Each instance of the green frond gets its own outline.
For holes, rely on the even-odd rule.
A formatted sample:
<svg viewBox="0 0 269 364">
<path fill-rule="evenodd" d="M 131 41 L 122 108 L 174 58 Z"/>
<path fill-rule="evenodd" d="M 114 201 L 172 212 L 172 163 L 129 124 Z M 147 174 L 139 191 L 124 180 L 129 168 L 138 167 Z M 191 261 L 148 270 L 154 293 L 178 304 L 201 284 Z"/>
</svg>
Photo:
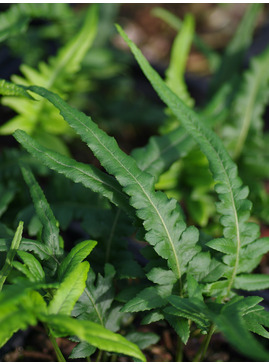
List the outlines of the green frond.
<svg viewBox="0 0 269 364">
<path fill-rule="evenodd" d="M 250 68 L 244 73 L 242 85 L 234 102 L 232 113 L 236 125 L 232 128 L 233 158 L 237 160 L 244 148 L 249 134 L 251 133 L 251 137 L 258 134 L 259 135 L 262 133 L 263 127 L 262 115 L 268 102 L 269 90 L 269 73 L 268 69 L 269 55 L 269 47 L 262 54 L 252 59 L 251 62 Z"/>
<path fill-rule="evenodd" d="M 233 269 L 227 272 L 226 290 L 223 290 L 223 295 L 228 297 L 233 286 L 240 262 L 240 253 L 241 247 L 257 239 L 256 230 L 250 225 L 246 223 L 250 215 L 251 203 L 246 198 L 248 194 L 248 188 L 242 186 L 242 181 L 238 178 L 237 167 L 228 154 L 221 141 L 216 134 L 205 126 L 196 113 L 188 108 L 166 85 L 157 73 L 152 68 L 139 50 L 132 41 L 130 41 L 122 29 L 118 26 L 119 32 L 128 44 L 144 73 L 160 97 L 180 121 L 189 134 L 194 138 L 209 161 L 209 166 L 216 184 L 215 189 L 221 201 L 217 205 L 217 209 L 221 216 L 220 221 L 224 228 L 223 230 L 224 238 L 228 239 L 234 246 L 235 251 Z"/>
<path fill-rule="evenodd" d="M 220 56 L 213 50 L 195 33 L 194 32 L 194 37 L 193 42 L 198 49 L 203 53 L 208 60 L 210 65 L 211 70 L 214 71 L 216 70 L 220 63 Z M 152 14 L 157 17 L 164 21 L 177 31 L 180 31 L 183 25 L 182 20 L 166 9 L 161 7 L 157 7 L 152 9 Z"/>
<path fill-rule="evenodd" d="M 21 167 L 24 179 L 28 186 L 32 197 L 36 212 L 41 222 L 43 227 L 42 234 L 42 240 L 43 244 L 47 246 L 52 254 L 56 257 L 60 252 L 59 233 L 59 229 L 58 224 L 50 207 L 42 190 L 35 179 L 31 171 L 25 167 Z"/>
<path fill-rule="evenodd" d="M 174 272 L 179 280 L 186 270 L 188 263 L 199 250 L 199 248 L 196 244 L 198 237 L 198 231 L 193 227 L 187 228 L 176 200 L 168 200 L 164 193 L 154 191 L 154 178 L 148 174 L 141 171 L 137 166 L 134 159 L 122 152 L 119 148 L 114 138 L 110 137 L 100 129 L 89 117 L 66 104 L 59 96 L 39 87 L 30 87 L 31 91 L 43 96 L 53 103 L 57 107 L 68 122 L 88 145 L 99 160 L 109 173 L 115 176 L 118 181 L 123 187 L 124 192 L 130 196 L 130 203 L 137 211 L 138 217 L 144 221 L 144 226 L 147 232 L 145 238 L 154 248 L 159 255 L 168 261 L 169 266 Z"/>
<path fill-rule="evenodd" d="M 186 70 L 186 66 L 187 60 L 192 42 L 194 31 L 194 19 L 191 14 L 187 14 L 184 19 L 182 26 L 175 39 L 172 46 L 170 61 L 168 68 L 166 70 L 166 83 L 177 96 L 187 105 L 191 107 L 194 105 L 194 100 L 190 96 L 188 92 L 184 77 Z"/>
<path fill-rule="evenodd" d="M 56 56 L 49 59 L 48 63 L 41 62 L 37 70 L 27 65 L 21 65 L 22 76 L 11 76 L 13 82 L 26 86 L 36 84 L 53 90 L 65 97 L 72 88 L 72 80 L 80 68 L 82 61 L 92 44 L 97 32 L 98 12 L 98 5 L 94 4 L 87 10 L 84 23 L 79 33 L 72 38 L 66 45 L 61 48 Z M 23 129 L 33 135 L 42 131 L 42 136 L 41 141 L 45 144 L 53 147 L 68 155 L 68 151 L 60 143 L 60 139 L 52 144 L 45 135 L 53 134 L 57 135 L 66 134 L 73 135 L 71 128 L 69 128 L 67 123 L 54 111 L 56 110 L 44 100 L 38 103 L 27 102 L 27 99 L 21 101 L 12 97 L 4 97 L 1 102 L 13 109 L 20 114 L 10 120 L 0 128 L 0 134 L 11 134 L 17 129 Z M 43 5 L 57 5 L 55 4 L 40 4 Z M 23 4 L 31 6 L 35 4 Z M 14 96 L 14 92 L 8 94 Z"/>
<path fill-rule="evenodd" d="M 89 188 L 95 192 L 101 193 L 103 196 L 107 197 L 110 201 L 124 209 L 129 215 L 133 216 L 134 214 L 133 210 L 129 207 L 128 199 L 121 187 L 114 178 L 97 169 L 96 167 L 77 162 L 70 158 L 48 149 L 38 143 L 32 138 L 24 132 L 18 129 L 14 134 L 14 136 L 24 147 L 32 155 L 50 168 L 64 175 L 74 181 L 82 183 L 85 187 Z"/>
</svg>

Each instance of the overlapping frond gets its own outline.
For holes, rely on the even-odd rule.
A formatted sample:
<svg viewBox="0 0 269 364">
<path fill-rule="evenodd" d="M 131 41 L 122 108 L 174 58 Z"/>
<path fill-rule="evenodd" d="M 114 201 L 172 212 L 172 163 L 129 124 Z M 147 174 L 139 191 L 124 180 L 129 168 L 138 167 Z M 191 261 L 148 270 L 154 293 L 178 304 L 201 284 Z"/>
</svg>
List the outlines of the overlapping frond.
<svg viewBox="0 0 269 364">
<path fill-rule="evenodd" d="M 144 73 L 160 97 L 180 121 L 187 131 L 194 138 L 209 161 L 210 168 L 216 183 L 215 189 L 221 201 L 217 204 L 217 209 L 221 216 L 220 221 L 223 226 L 223 234 L 225 238 L 233 248 L 232 253 L 223 261 L 227 264 L 226 281 L 221 282 L 222 290 L 224 296 L 229 296 L 237 275 L 242 270 L 240 266 L 241 262 L 240 257 L 241 249 L 258 238 L 259 232 L 256 224 L 246 222 L 250 216 L 251 204 L 247 198 L 248 188 L 242 186 L 242 182 L 238 176 L 237 167 L 228 154 L 221 141 L 216 134 L 205 126 L 196 113 L 187 107 L 165 84 L 156 71 L 154 71 L 140 51 L 131 40 L 130 41 L 122 29 L 118 26 L 119 32 L 128 44 Z M 251 256 L 248 263 L 250 264 Z"/>
</svg>

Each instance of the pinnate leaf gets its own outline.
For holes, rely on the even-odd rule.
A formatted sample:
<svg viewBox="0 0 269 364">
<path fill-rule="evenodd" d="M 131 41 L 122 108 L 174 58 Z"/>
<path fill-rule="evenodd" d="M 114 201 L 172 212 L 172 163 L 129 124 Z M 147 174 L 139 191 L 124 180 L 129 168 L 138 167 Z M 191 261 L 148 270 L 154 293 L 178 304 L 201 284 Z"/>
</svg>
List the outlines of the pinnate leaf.
<svg viewBox="0 0 269 364">
<path fill-rule="evenodd" d="M 232 307 L 230 309 L 222 310 L 222 313 L 218 315 L 212 317 L 215 323 L 222 333 L 235 349 L 239 351 L 244 355 L 255 360 L 262 361 L 267 361 L 269 358 L 269 354 L 263 347 L 250 333 L 242 317 L 236 308 Z"/>
<path fill-rule="evenodd" d="M 210 325 L 210 321 L 207 314 L 208 312 L 207 308 L 203 301 L 200 301 L 200 299 L 194 298 L 190 299 L 186 298 L 182 298 L 178 296 L 173 295 L 168 298 L 168 300 L 171 305 L 164 309 L 165 313 L 185 318 L 193 321 L 203 330 L 207 330 Z"/>
<path fill-rule="evenodd" d="M 80 182 L 86 187 L 105 196 L 113 203 L 120 206 L 132 216 L 134 214 L 132 210 L 129 206 L 127 196 L 122 191 L 122 189 L 114 178 L 104 173 L 93 166 L 87 165 L 76 161 L 66 156 L 62 155 L 43 146 L 21 130 L 17 130 L 14 134 L 14 136 L 23 146 L 26 150 L 43 163 L 50 168 L 64 175 L 75 182 Z"/>
<path fill-rule="evenodd" d="M 109 173 L 114 175 L 120 184 L 124 187 L 124 191 L 130 196 L 130 203 L 137 211 L 138 217 L 144 220 L 144 226 L 147 232 L 146 238 L 150 244 L 152 244 L 160 256 L 168 260 L 169 266 L 179 279 L 186 270 L 187 264 L 191 259 L 199 250 L 196 244 L 198 237 L 198 231 L 194 228 L 187 229 L 179 206 L 175 200 L 168 200 L 164 193 L 153 191 L 154 183 L 153 177 L 146 173 L 141 172 L 132 158 L 121 151 L 118 146 L 115 140 L 102 131 L 98 127 L 89 117 L 66 104 L 59 96 L 39 87 L 30 87 L 32 91 L 46 98 L 58 108 L 65 119 L 76 131 L 88 145 L 99 160 Z M 180 250 L 184 250 L 182 255 Z"/>
<path fill-rule="evenodd" d="M 114 298 L 113 279 L 116 273 L 114 267 L 110 264 L 105 264 L 105 273 L 103 277 L 99 272 L 96 283 L 95 280 L 96 277 L 92 269 L 89 273 L 87 278 L 86 287 L 83 293 L 78 300 L 78 301 L 72 312 L 73 316 L 77 317 L 81 320 L 89 320 L 100 324 L 105 327 L 107 323 L 109 312 Z"/>
<path fill-rule="evenodd" d="M 227 277 L 227 289 L 223 288 L 224 297 L 229 295 L 234 283 L 240 260 L 240 252 L 241 246 L 246 245 L 249 241 L 251 235 L 253 242 L 256 238 L 255 233 L 250 224 L 250 236 L 244 234 L 248 225 L 246 222 L 250 215 L 251 203 L 246 198 L 248 194 L 248 189 L 242 186 L 242 181 L 238 178 L 237 167 L 228 154 L 221 141 L 216 134 L 205 126 L 203 122 L 194 111 L 188 108 L 166 85 L 159 75 L 150 65 L 140 51 L 119 26 L 116 27 L 129 46 L 144 73 L 160 97 L 166 104 L 177 118 L 181 121 L 182 125 L 191 135 L 199 145 L 201 149 L 208 159 L 210 168 L 216 183 L 215 189 L 219 196 L 221 202 L 217 203 L 217 209 L 221 216 L 220 221 L 224 228 L 223 230 L 224 238 L 232 240 L 235 249 L 233 269 Z"/>
</svg>

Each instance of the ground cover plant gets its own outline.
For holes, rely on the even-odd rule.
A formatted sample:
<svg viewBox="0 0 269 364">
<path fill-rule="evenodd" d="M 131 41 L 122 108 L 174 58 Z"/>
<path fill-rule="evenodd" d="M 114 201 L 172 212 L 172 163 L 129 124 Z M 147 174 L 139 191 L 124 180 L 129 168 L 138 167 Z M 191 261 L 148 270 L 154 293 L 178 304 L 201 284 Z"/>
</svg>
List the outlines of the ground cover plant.
<svg viewBox="0 0 269 364">
<path fill-rule="evenodd" d="M 166 106 L 167 121 L 160 129 L 160 136 L 152 136 L 145 147 L 136 149 L 129 155 L 121 150 L 116 140 L 99 127 L 91 118 L 67 102 L 60 91 L 38 82 L 22 82 L 22 78 L 0 81 L 1 94 L 10 97 L 9 105 L 26 104 L 28 110 L 40 110 L 46 102 L 42 115 L 65 124 L 84 141 L 102 167 L 75 161 L 64 148 L 51 149 L 27 130 L 16 130 L 12 135 L 28 153 L 18 151 L 2 157 L 2 185 L 0 240 L 1 261 L 0 280 L 0 345 L 4 345 L 17 330 L 42 322 L 55 350 L 58 361 L 66 361 L 55 338 L 67 337 L 76 344 L 69 359 L 106 360 L 117 361 L 119 356 L 124 355 L 133 360 L 145 361 L 146 349 L 160 339 L 156 333 L 138 330 L 140 322 L 146 327 L 157 322 L 172 327 L 177 337 L 177 349 L 173 350 L 174 360 L 184 361 L 184 348 L 195 337 L 203 337 L 192 361 L 204 361 L 213 335 L 220 332 L 234 349 L 252 360 L 267 361 L 269 357 L 268 344 L 269 313 L 261 304 L 263 299 L 256 292 L 269 287 L 269 275 L 255 272 L 262 258 L 269 250 L 269 237 L 260 237 L 260 227 L 252 218 L 252 203 L 249 198 L 249 189 L 244 182 L 254 177 L 261 191 L 262 178 L 267 177 L 266 148 L 258 143 L 263 139 L 261 116 L 266 104 L 269 84 L 269 76 L 267 68 L 268 48 L 253 60 L 248 70 L 244 72 L 232 107 L 235 123 L 230 125 L 225 124 L 232 90 L 237 79 L 238 64 L 232 61 L 240 48 L 242 55 L 249 44 L 260 5 L 255 3 L 249 7 L 234 39 L 221 60 L 210 51 L 211 64 L 216 73 L 211 86 L 212 98 L 202 110 L 196 111 L 183 77 L 187 55 L 192 41 L 195 37 L 193 19 L 190 14 L 184 19 L 172 49 L 171 61 L 164 81 L 118 24 L 116 29 L 129 47 L 145 76 Z M 189 173 L 202 164 L 206 173 L 201 175 L 196 185 L 191 177 L 185 183 L 189 190 L 195 188 L 201 199 L 190 196 L 185 208 L 178 201 L 184 194 L 174 182 L 186 172 L 189 163 Z M 74 219 L 81 222 L 80 238 L 67 248 L 65 231 Z M 258 160 L 264 167 L 262 175 L 256 174 L 250 154 L 254 150 L 262 157 Z M 47 177 L 50 182 L 44 193 L 34 175 Z M 16 214 L 16 230 L 7 222 Z M 266 216 L 263 203 L 255 216 Z M 96 8 L 91 6 L 86 18 L 94 16 Z M 207 227 L 213 213 L 214 230 Z M 245 36 L 244 43 L 238 40 L 243 28 Z M 186 50 L 178 60 L 178 47 Z M 51 73 L 57 68 L 57 62 L 51 62 Z M 27 197 L 21 184 L 29 190 L 31 200 Z M 255 291 L 254 295 L 245 297 L 244 291 Z M 253 177 L 245 172 L 253 165 Z M 134 237 L 143 242 L 140 250 Z M 15 197 L 19 200 L 19 208 L 13 204 Z M 261 202 L 254 193 L 254 204 Z M 172 189 L 166 181 L 173 178 Z M 200 213 L 194 214 L 195 209 L 200 204 Z M 248 105 L 247 111 L 241 107 L 242 103 Z M 211 208 L 204 208 L 208 200 Z"/>
</svg>

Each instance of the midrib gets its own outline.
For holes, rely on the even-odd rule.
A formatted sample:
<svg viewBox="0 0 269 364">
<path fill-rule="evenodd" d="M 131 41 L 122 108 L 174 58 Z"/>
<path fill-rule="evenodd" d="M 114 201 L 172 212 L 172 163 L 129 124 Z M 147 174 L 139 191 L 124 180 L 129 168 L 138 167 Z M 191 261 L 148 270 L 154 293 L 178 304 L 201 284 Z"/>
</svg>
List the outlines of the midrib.
<svg viewBox="0 0 269 364">
<path fill-rule="evenodd" d="M 180 263 L 179 263 L 175 248 L 174 243 L 167 227 L 164 220 L 156 206 L 151 199 L 149 195 L 141 184 L 139 180 L 132 174 L 130 170 L 128 170 L 114 154 L 107 148 L 93 131 L 79 119 L 73 114 L 64 106 L 63 107 L 67 113 L 71 114 L 71 115 L 75 120 L 86 128 L 93 136 L 98 142 L 112 157 L 119 164 L 136 183 L 140 188 L 142 192 L 146 197 L 150 204 L 153 208 L 157 214 L 161 223 L 164 228 L 165 233 L 168 239 L 169 244 L 171 248 L 175 259 L 176 265 L 176 269 L 179 280 L 181 276 L 181 274 Z"/>
</svg>

